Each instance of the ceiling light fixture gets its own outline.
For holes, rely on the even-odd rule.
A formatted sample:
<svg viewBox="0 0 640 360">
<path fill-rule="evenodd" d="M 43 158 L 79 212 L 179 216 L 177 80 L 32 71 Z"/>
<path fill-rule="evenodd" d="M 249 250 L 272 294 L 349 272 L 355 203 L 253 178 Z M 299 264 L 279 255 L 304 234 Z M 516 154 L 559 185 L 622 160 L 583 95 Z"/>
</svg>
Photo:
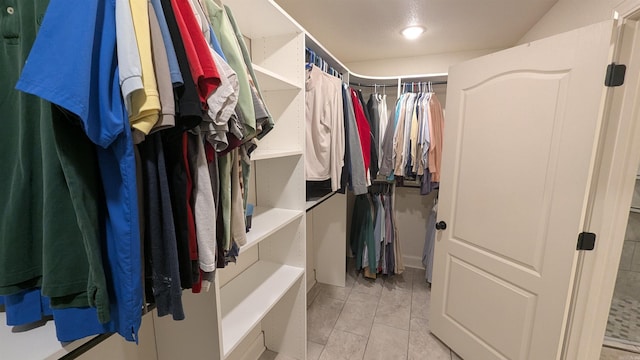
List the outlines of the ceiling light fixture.
<svg viewBox="0 0 640 360">
<path fill-rule="evenodd" d="M 417 39 L 425 30 L 425 28 L 421 26 L 409 26 L 401 31 L 402 35 L 407 39 L 412 40 Z"/>
</svg>

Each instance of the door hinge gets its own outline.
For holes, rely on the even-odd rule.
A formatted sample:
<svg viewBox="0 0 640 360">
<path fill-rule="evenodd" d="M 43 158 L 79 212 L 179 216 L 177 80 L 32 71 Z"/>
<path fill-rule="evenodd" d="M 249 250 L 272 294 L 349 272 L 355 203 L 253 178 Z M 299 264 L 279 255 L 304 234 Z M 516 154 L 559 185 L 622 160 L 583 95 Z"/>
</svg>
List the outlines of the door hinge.
<svg viewBox="0 0 640 360">
<path fill-rule="evenodd" d="M 622 64 L 611 63 L 607 67 L 605 82 L 605 86 L 610 87 L 617 87 L 623 85 L 624 83 L 626 71 L 626 65 Z"/>
<path fill-rule="evenodd" d="M 583 232 L 579 234 L 577 244 L 577 250 L 592 250 L 595 248 L 596 234 L 587 232 Z"/>
</svg>

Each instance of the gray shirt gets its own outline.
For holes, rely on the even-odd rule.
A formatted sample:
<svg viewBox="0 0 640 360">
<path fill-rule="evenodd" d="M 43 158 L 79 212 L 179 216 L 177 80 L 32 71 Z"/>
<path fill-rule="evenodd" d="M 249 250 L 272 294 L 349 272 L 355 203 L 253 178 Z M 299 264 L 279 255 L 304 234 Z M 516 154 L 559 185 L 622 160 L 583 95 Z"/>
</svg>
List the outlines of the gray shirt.
<svg viewBox="0 0 640 360">
<path fill-rule="evenodd" d="M 367 185 L 364 161 L 354 110 L 353 103 L 349 94 L 349 89 L 347 85 L 343 83 L 343 100 L 347 105 L 347 110 L 344 115 L 348 125 L 347 128 L 347 147 L 346 151 L 350 160 L 348 162 L 350 165 L 351 183 L 352 189 L 355 195 L 367 194 Z"/>
</svg>

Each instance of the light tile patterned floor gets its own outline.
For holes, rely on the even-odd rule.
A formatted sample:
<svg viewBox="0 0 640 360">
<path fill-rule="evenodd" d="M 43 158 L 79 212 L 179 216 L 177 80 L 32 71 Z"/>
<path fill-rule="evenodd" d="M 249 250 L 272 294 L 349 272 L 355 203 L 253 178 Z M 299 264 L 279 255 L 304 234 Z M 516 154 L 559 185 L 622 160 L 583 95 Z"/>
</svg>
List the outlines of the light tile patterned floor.
<svg viewBox="0 0 640 360">
<path fill-rule="evenodd" d="M 613 338 L 620 339 L 632 342 L 640 343 L 640 301 L 627 297 L 620 298 L 614 296 L 612 300 L 606 331 L 606 336 Z"/>
<path fill-rule="evenodd" d="M 603 347 L 601 353 L 600 360 L 640 360 L 640 354 L 612 348 Z"/>
<path fill-rule="evenodd" d="M 430 301 L 430 289 L 424 278 L 424 270 L 408 268 L 404 274 L 391 277 L 380 277 L 374 281 L 366 279 L 352 271 L 347 272 L 346 288 L 341 288 L 323 284 L 316 285 L 308 294 L 308 360 L 372 360 L 376 359 L 411 360 L 453 360 L 460 359 L 445 345 L 429 332 L 428 314 Z"/>
<path fill-rule="evenodd" d="M 308 308 L 308 333 L 307 360 L 370 360 L 374 359 L 413 360 L 463 360 L 429 332 L 428 314 L 431 294 L 422 270 L 408 268 L 405 273 L 398 276 L 379 278 L 374 281 L 364 279 L 353 271 L 347 273 L 346 284 L 344 288 L 319 283 L 309 291 L 307 296 Z M 612 326 L 611 322 L 616 318 L 635 317 L 640 308 L 636 303 L 617 304 L 614 298 L 606 335 L 614 335 L 616 330 L 623 330 L 622 326 Z M 635 347 L 633 352 L 603 346 L 600 360 L 640 360 L 640 347 Z M 289 360 L 267 350 L 259 360 Z"/>
</svg>

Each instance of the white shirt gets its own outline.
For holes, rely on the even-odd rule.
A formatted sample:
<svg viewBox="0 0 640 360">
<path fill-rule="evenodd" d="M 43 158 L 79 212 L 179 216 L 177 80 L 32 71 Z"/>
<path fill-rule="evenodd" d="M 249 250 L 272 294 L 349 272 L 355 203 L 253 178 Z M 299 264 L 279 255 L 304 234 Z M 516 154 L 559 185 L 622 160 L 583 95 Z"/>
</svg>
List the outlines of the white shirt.
<svg viewBox="0 0 640 360">
<path fill-rule="evenodd" d="M 200 269 L 204 272 L 213 272 L 216 268 L 216 209 L 214 201 L 211 179 L 209 175 L 208 165 L 205 153 L 204 145 L 202 141 L 198 141 L 197 168 L 196 174 L 197 174 L 196 188 L 194 190 L 194 204 L 195 209 L 194 213 L 196 226 L 196 233 L 198 248 L 198 257 Z"/>
<path fill-rule="evenodd" d="M 342 84 L 340 79 L 323 72 L 313 64 L 311 69 L 307 71 L 305 108 L 306 130 L 305 176 L 306 180 L 319 181 L 331 179 L 332 190 L 336 192 L 340 187 L 341 170 L 344 164 L 345 139 L 343 105 L 341 88 Z"/>
</svg>

